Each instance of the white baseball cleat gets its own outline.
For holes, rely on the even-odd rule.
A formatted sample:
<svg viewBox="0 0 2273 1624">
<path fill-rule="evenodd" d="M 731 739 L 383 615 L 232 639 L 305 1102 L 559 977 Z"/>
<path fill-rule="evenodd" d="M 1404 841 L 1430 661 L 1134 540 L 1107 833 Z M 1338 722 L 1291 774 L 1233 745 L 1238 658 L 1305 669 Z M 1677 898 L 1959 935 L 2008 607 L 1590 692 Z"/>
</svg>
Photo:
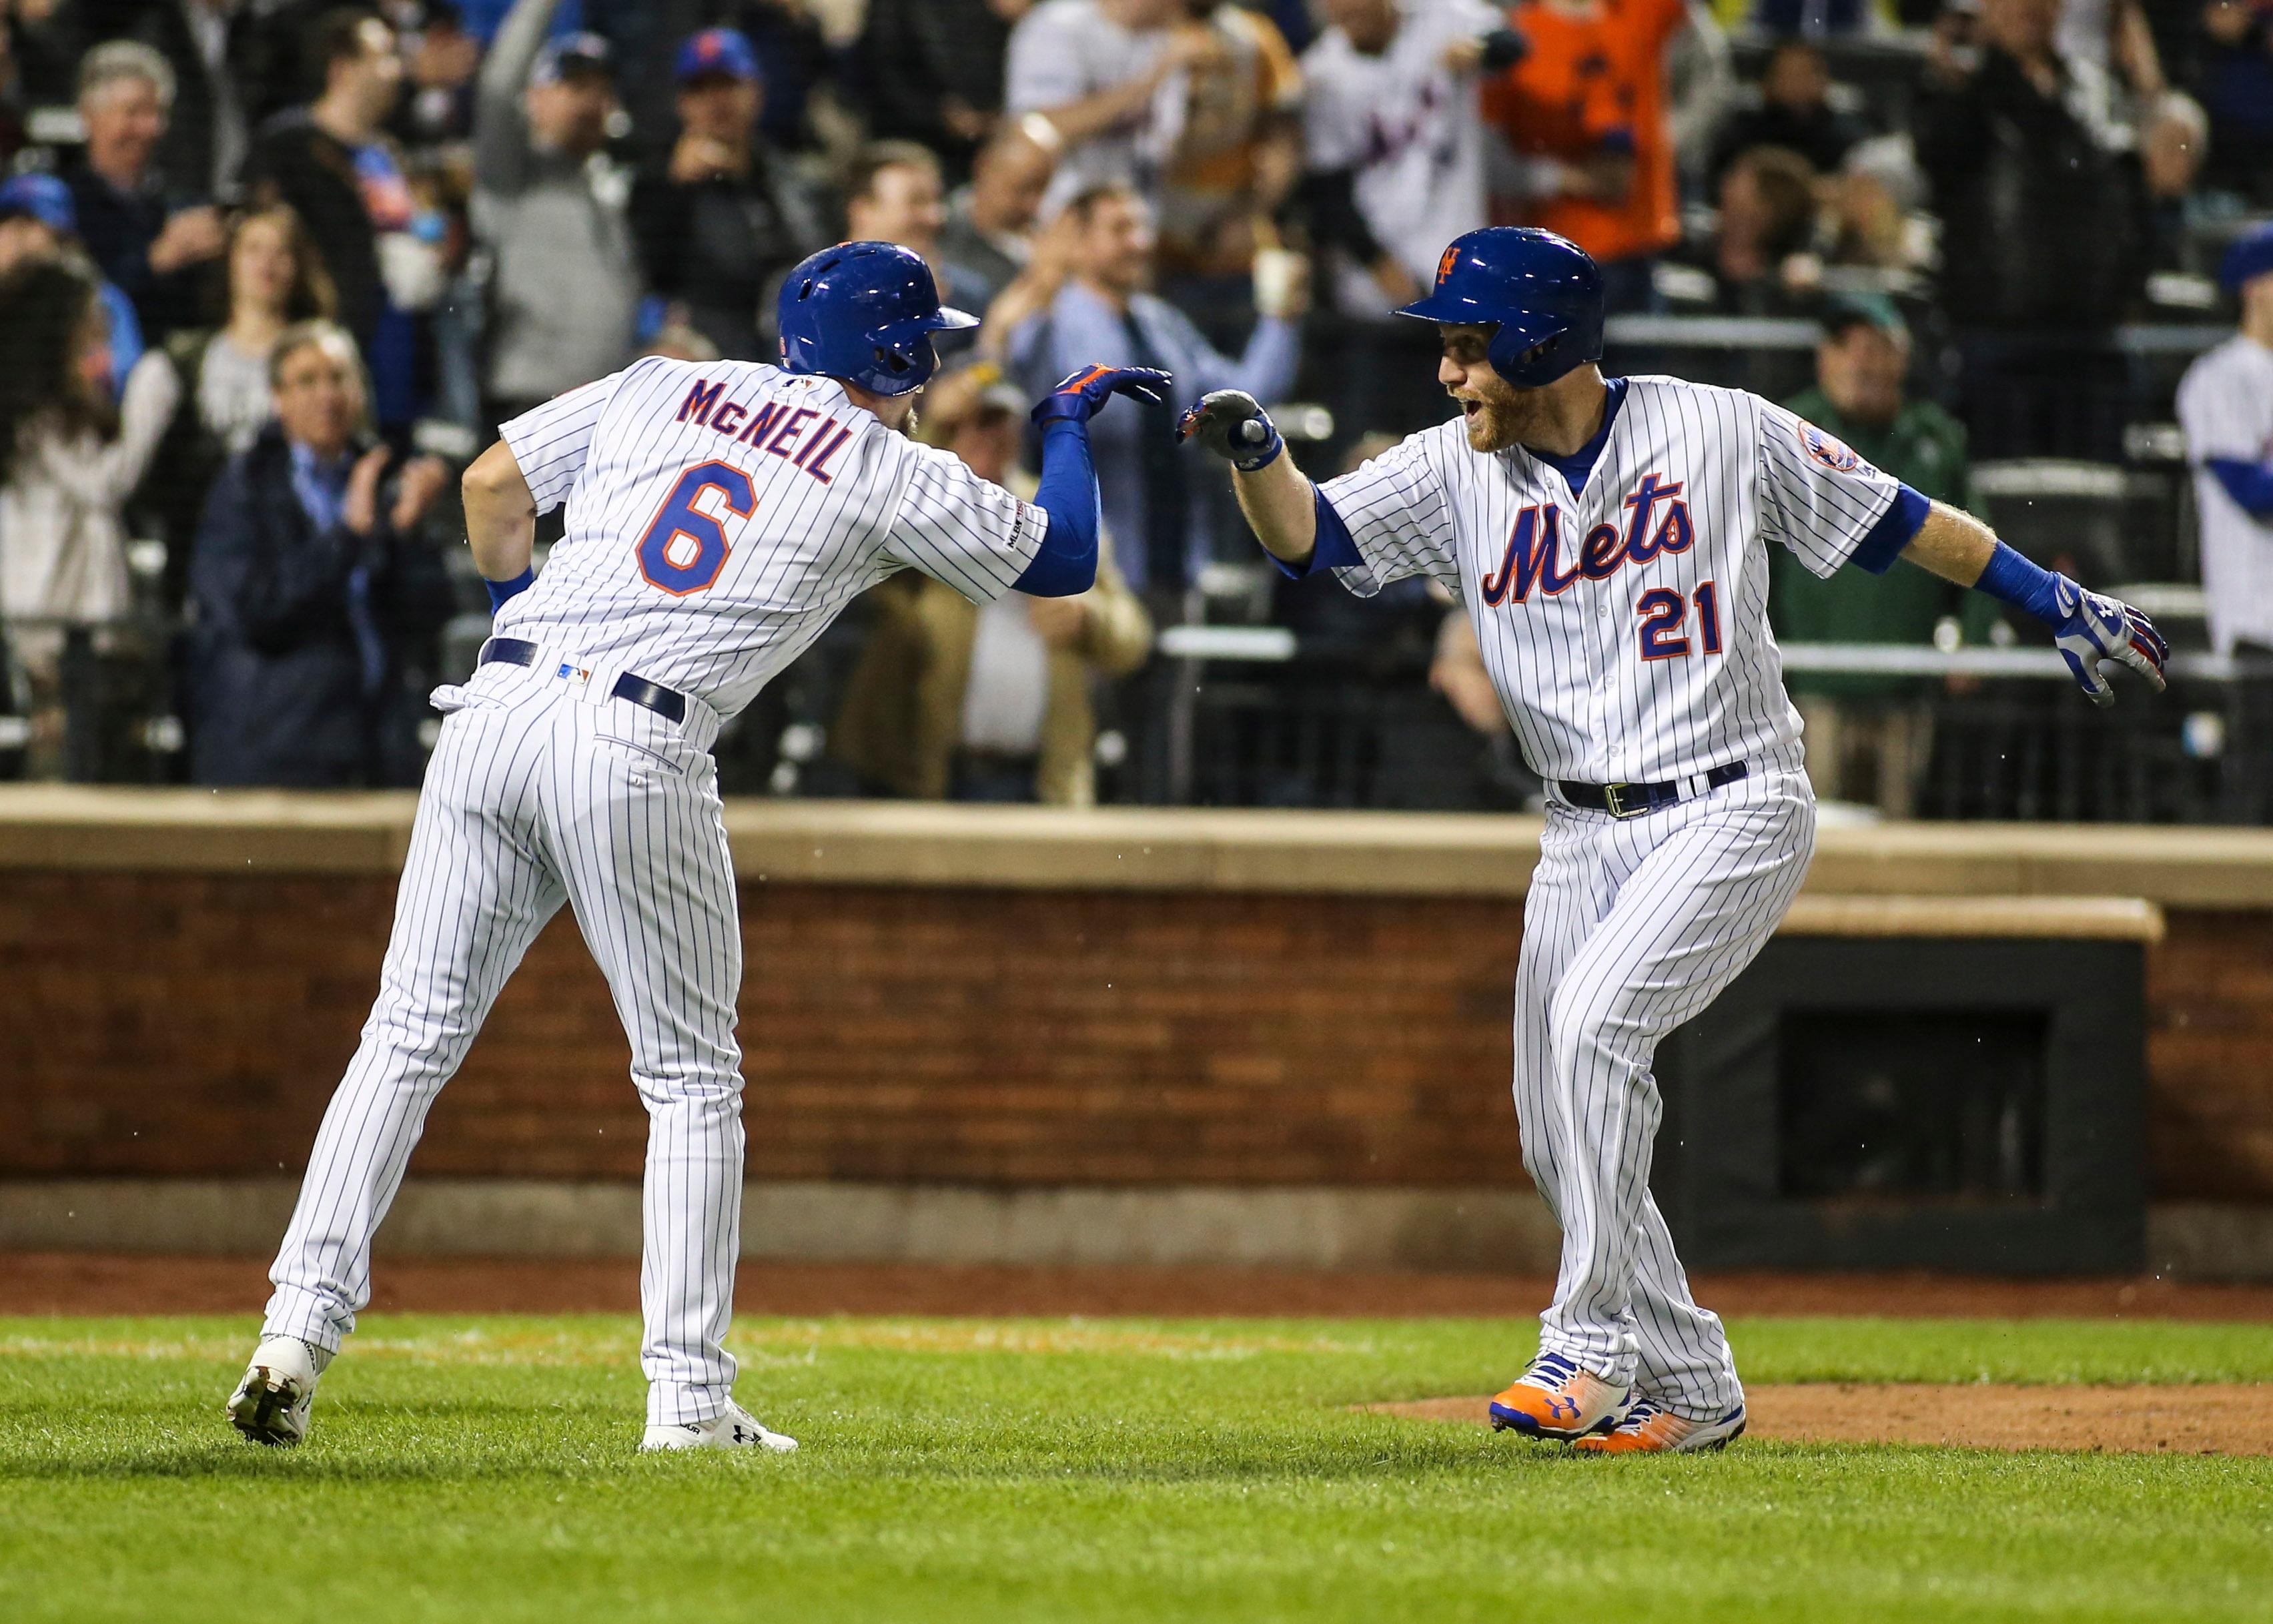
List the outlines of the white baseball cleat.
<svg viewBox="0 0 2273 1624">
<path fill-rule="evenodd" d="M 710 1448 L 722 1449 L 760 1449 L 780 1454 L 794 1452 L 799 1447 L 796 1440 L 770 1430 L 736 1403 L 731 1402 L 719 1416 L 705 1422 L 649 1425 L 641 1449 L 649 1452 Z"/>
<path fill-rule="evenodd" d="M 331 1354 L 296 1337 L 266 1335 L 258 1345 L 244 1376 L 227 1402 L 226 1412 L 233 1425 L 251 1441 L 284 1447 L 300 1443 L 306 1435 L 316 1386 Z"/>
</svg>

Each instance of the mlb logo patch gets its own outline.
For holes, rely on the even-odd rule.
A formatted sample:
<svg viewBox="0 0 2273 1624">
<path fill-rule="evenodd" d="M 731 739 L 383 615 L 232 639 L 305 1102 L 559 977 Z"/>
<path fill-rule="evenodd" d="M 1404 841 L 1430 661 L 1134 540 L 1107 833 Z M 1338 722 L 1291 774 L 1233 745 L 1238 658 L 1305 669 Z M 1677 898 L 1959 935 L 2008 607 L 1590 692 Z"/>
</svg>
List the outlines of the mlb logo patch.
<svg viewBox="0 0 2273 1624">
<path fill-rule="evenodd" d="M 560 664 L 556 672 L 557 678 L 581 685 L 589 681 L 590 673 L 589 668 L 577 667 L 566 663 Z"/>
<path fill-rule="evenodd" d="M 1797 434 L 1804 449 L 1812 459 L 1836 472 L 1851 472 L 1866 466 L 1860 455 L 1842 441 L 1803 419 L 1797 422 Z"/>
</svg>

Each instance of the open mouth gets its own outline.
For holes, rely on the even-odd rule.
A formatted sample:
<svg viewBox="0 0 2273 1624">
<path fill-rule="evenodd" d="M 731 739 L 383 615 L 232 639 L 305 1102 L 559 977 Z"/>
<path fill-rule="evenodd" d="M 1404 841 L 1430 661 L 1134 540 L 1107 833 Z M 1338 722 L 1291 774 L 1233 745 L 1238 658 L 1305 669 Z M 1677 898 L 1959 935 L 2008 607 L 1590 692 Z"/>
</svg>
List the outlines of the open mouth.
<svg viewBox="0 0 2273 1624">
<path fill-rule="evenodd" d="M 1472 421 L 1480 414 L 1483 408 L 1483 403 L 1478 400 L 1456 396 L 1461 408 L 1465 418 Z"/>
</svg>

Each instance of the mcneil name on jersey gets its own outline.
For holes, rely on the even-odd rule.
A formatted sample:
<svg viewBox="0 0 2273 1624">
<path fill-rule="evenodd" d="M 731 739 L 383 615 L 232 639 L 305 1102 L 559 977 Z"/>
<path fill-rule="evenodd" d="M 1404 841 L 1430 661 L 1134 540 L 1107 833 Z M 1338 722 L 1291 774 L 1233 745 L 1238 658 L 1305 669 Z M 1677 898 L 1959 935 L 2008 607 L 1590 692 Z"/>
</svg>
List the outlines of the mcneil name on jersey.
<svg viewBox="0 0 2273 1624">
<path fill-rule="evenodd" d="M 855 432 L 854 426 L 839 426 L 836 419 L 806 408 L 792 408 L 786 402 L 769 402 L 754 411 L 739 402 L 721 400 L 725 384 L 698 378 L 678 410 L 676 421 L 700 424 L 737 442 L 746 444 L 789 462 L 825 485 L 833 482 L 828 466 Z"/>
<path fill-rule="evenodd" d="M 1605 581 L 1629 562 L 1644 565 L 1662 553 L 1677 554 L 1691 549 L 1696 536 L 1680 482 L 1667 482 L 1650 472 L 1624 503 L 1629 513 L 1624 528 L 1606 522 L 1587 532 L 1574 564 L 1566 569 L 1561 563 L 1561 515 L 1557 504 L 1527 506 L 1519 513 L 1499 570 L 1485 575 L 1478 585 L 1487 605 L 1526 602 L 1535 589 L 1546 596 L 1558 595 L 1580 579 Z"/>
</svg>

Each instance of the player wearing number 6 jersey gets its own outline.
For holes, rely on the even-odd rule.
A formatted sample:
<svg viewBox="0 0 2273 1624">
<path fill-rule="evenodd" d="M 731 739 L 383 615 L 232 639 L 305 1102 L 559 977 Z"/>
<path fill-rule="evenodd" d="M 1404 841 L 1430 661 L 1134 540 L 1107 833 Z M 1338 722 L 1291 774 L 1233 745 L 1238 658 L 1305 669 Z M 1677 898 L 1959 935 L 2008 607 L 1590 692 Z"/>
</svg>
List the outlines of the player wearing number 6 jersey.
<svg viewBox="0 0 2273 1624">
<path fill-rule="evenodd" d="M 739 1242 L 743 1140 L 735 1010 L 743 963 L 737 904 L 709 748 L 720 728 L 865 589 L 911 567 L 985 602 L 1010 589 L 1057 597 L 1085 591 L 1095 577 L 1099 516 L 1085 425 L 1114 393 L 1159 399 L 1166 373 L 1089 367 L 1034 409 L 1044 442 L 1040 489 L 1029 505 L 901 432 L 935 362 L 931 333 L 976 322 L 941 306 L 923 259 L 889 244 L 855 243 L 821 252 L 791 271 L 780 296 L 783 365 L 645 360 L 514 419 L 465 477 L 469 541 L 499 610 L 475 675 L 433 697 L 446 716 L 421 796 L 376 1004 L 319 1133 L 300 1199 L 275 1264 L 262 1341 L 228 1409 L 239 1431 L 268 1444 L 300 1441 L 319 1376 L 369 1297 L 370 1249 L 435 1094 L 458 1067 L 499 991 L 539 929 L 566 902 L 601 966 L 631 1041 L 633 1080 L 649 1113 L 641 1280 L 649 1448 L 796 1447 L 731 1402 L 734 1361 L 724 1350 Z M 529 574 L 534 516 L 566 502 L 566 532 L 540 578 Z"/>
<path fill-rule="evenodd" d="M 1647 1185 L 1661 1100 L 1650 1068 L 1659 1039 L 1703 1010 L 1757 952 L 1797 891 L 1812 847 L 1814 807 L 1767 614 L 1769 543 L 1789 547 L 1819 575 L 1847 565 L 1880 573 L 1902 559 L 2037 613 L 2095 701 L 2112 700 L 2100 661 L 2129 664 L 2158 687 L 2166 649 L 2143 615 L 2028 563 L 1976 520 L 1909 491 L 1816 428 L 1754 395 L 1655 376 L 1604 380 L 1601 275 L 1577 246 L 1543 231 L 1490 228 L 1461 237 L 1444 253 L 1432 294 L 1399 312 L 1439 325 L 1442 380 L 1462 415 L 1318 487 L 1294 470 L 1266 416 L 1245 395 L 1213 394 L 1187 414 L 1181 429 L 1233 461 L 1239 500 L 1266 549 L 1297 575 L 1331 568 L 1361 596 L 1400 577 L 1426 573 L 1458 594 L 1471 613 L 1484 660 L 1530 764 L 1550 784 L 1542 853 L 1526 905 L 1515 1012 L 1514 1086 L 1525 1163 L 1564 1229 L 1557 1283 L 1534 1365 L 1492 1404 L 1496 1425 L 1609 1452 L 1708 1448 L 1742 1432 L 1744 1395 L 1719 1320 L 1695 1304 Z"/>
</svg>

